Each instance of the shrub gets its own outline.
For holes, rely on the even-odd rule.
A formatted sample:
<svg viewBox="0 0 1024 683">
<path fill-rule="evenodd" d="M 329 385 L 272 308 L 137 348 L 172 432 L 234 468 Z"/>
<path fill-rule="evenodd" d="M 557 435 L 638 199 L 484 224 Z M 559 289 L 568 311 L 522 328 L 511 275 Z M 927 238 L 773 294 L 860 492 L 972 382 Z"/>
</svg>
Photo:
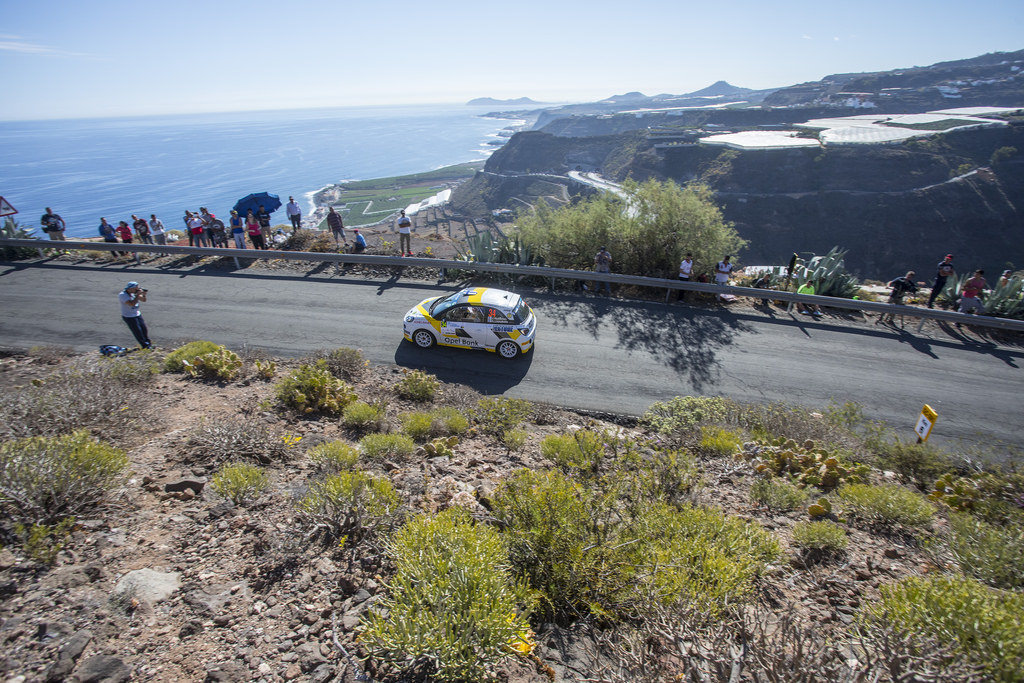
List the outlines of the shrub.
<svg viewBox="0 0 1024 683">
<path fill-rule="evenodd" d="M 914 486 L 924 492 L 931 491 L 934 483 L 940 476 L 954 468 L 954 460 L 949 454 L 926 443 L 918 444 L 905 442 L 897 438 L 890 441 L 877 440 L 872 443 L 876 458 L 875 463 L 880 469 L 889 470 L 896 473 L 904 483 Z"/>
<path fill-rule="evenodd" d="M 20 523 L 52 525 L 67 517 L 76 516 L 101 504 L 114 489 L 121 485 L 128 459 L 124 452 L 94 439 L 84 430 L 68 435 L 53 437 L 32 437 L 0 444 L 0 507 L 7 518 Z"/>
<path fill-rule="evenodd" d="M 526 430 L 521 428 L 516 428 L 502 433 L 498 440 L 506 449 L 508 453 L 516 453 L 520 452 L 524 449 L 528 438 L 528 434 Z"/>
<path fill-rule="evenodd" d="M 147 414 L 142 394 L 152 377 L 151 354 L 136 354 L 137 358 L 88 358 L 76 359 L 38 381 L 19 390 L 0 392 L 0 438 L 6 439 L 50 435 L 67 434 L 79 429 L 89 428 L 109 435 L 116 435 Z"/>
<path fill-rule="evenodd" d="M 778 544 L 765 530 L 715 511 L 686 506 L 674 507 L 661 502 L 622 507 L 616 491 L 582 487 L 558 472 L 537 472 L 522 470 L 505 481 L 493 499 L 493 513 L 506 528 L 513 567 L 529 584 L 543 591 L 540 608 L 544 618 L 566 622 L 588 614 L 604 620 L 640 615 L 652 600 L 665 606 L 691 600 L 715 608 L 750 594 L 753 579 L 766 562 L 778 555 Z"/>
<path fill-rule="evenodd" d="M 459 436 L 465 433 L 469 427 L 469 420 L 463 413 L 454 407 L 446 406 L 442 406 L 431 411 L 432 418 L 431 431 L 431 435 L 436 437 L 443 436 Z"/>
<path fill-rule="evenodd" d="M 385 598 L 367 612 L 361 624 L 359 640 L 374 657 L 404 673 L 417 672 L 435 681 L 479 681 L 491 678 L 494 664 L 517 652 L 529 652 L 535 644 L 521 606 L 527 601 L 527 590 L 510 579 L 506 550 L 497 531 L 487 526 L 475 524 L 466 514 L 453 509 L 432 518 L 420 515 L 399 530 L 387 549 L 397 568 Z"/>
<path fill-rule="evenodd" d="M 955 576 L 912 577 L 891 585 L 881 586 L 881 598 L 862 611 L 862 620 L 869 631 L 891 625 L 913 634 L 953 644 L 959 655 L 986 669 L 989 676 L 998 681 L 1020 681 L 1024 663 L 1024 630 L 1020 626 L 1020 615 L 1024 613 L 1024 594 L 993 589 L 973 579 Z"/>
<path fill-rule="evenodd" d="M 439 387 L 439 380 L 433 375 L 420 370 L 405 370 L 404 376 L 395 386 L 396 393 L 402 398 L 418 402 L 429 402 L 433 400 Z"/>
<path fill-rule="evenodd" d="M 319 444 L 308 451 L 309 457 L 322 472 L 333 473 L 354 469 L 359 459 L 359 451 L 348 444 L 341 441 L 332 441 Z"/>
<path fill-rule="evenodd" d="M 275 376 L 277 369 L 277 363 L 274 361 L 262 361 L 259 359 L 254 359 L 254 365 L 256 374 L 260 379 L 269 380 Z"/>
<path fill-rule="evenodd" d="M 346 406 L 342 413 L 342 422 L 345 427 L 358 431 L 380 430 L 384 424 L 386 405 L 381 403 L 375 403 L 371 404 L 360 400 L 356 400 Z"/>
<path fill-rule="evenodd" d="M 852 517 L 869 524 L 897 524 L 909 527 L 921 527 L 930 523 L 935 513 L 934 507 L 921 495 L 895 484 L 882 485 L 851 484 L 838 488 L 837 495 L 844 512 Z"/>
<path fill-rule="evenodd" d="M 335 414 L 341 413 L 344 407 L 356 399 L 355 392 L 349 384 L 335 377 L 327 370 L 326 363 L 322 360 L 313 365 L 302 365 L 283 380 L 276 385 L 276 397 L 286 406 L 305 414 L 316 412 Z"/>
<path fill-rule="evenodd" d="M 702 454 L 712 457 L 725 457 L 733 454 L 742 445 L 742 437 L 734 431 L 711 425 L 703 425 L 700 430 L 701 436 L 698 448 Z"/>
<path fill-rule="evenodd" d="M 609 436 L 606 432 L 600 433 L 588 430 L 580 430 L 566 434 L 546 436 L 541 443 L 541 455 L 550 460 L 561 470 L 569 475 L 580 474 L 592 476 L 597 474 L 605 457 L 605 443 Z"/>
<path fill-rule="evenodd" d="M 360 471 L 343 471 L 312 483 L 307 493 L 297 503 L 298 518 L 300 525 L 310 530 L 310 537 L 320 536 L 325 540 L 337 540 L 341 545 L 348 541 L 358 541 L 388 529 L 395 521 L 400 502 L 398 495 L 389 481 Z"/>
<path fill-rule="evenodd" d="M 352 381 L 358 379 L 365 371 L 369 363 L 365 358 L 360 350 L 348 347 L 340 347 L 332 350 L 320 350 L 309 355 L 306 360 L 311 364 L 315 364 L 318 360 L 323 360 L 329 372 L 337 378 Z"/>
<path fill-rule="evenodd" d="M 699 424 L 720 422 L 725 419 L 731 404 L 724 399 L 715 397 L 700 397 L 687 396 L 675 397 L 667 402 L 656 402 L 650 406 L 641 418 L 641 422 L 649 426 L 659 433 L 680 435 L 693 429 Z"/>
<path fill-rule="evenodd" d="M 220 346 L 217 350 L 195 356 L 191 361 L 185 360 L 181 361 L 185 371 L 190 377 L 221 381 L 230 381 L 238 377 L 243 363 L 239 356 L 234 352 Z"/>
<path fill-rule="evenodd" d="M 771 510 L 787 511 L 801 509 L 811 497 L 807 491 L 787 481 L 775 479 L 759 479 L 751 486 L 750 495 L 752 502 L 765 506 Z"/>
<path fill-rule="evenodd" d="M 648 496 L 672 504 L 678 504 L 684 502 L 694 489 L 700 485 L 702 478 L 692 456 L 688 452 L 671 449 L 655 449 L 640 460 L 636 468 L 636 473 L 640 490 L 639 494 L 642 499 Z"/>
<path fill-rule="evenodd" d="M 198 461 L 211 465 L 244 458 L 248 458 L 262 464 L 285 460 L 293 440 L 275 432 L 264 424 L 251 418 L 240 418 L 201 419 L 198 427 L 191 432 L 185 440 L 183 450 L 185 454 Z"/>
<path fill-rule="evenodd" d="M 1001 527 L 992 525 L 966 514 L 954 513 L 950 515 L 949 549 L 962 571 L 996 588 L 1020 590 L 1024 587 L 1024 526 L 1017 524 Z"/>
<path fill-rule="evenodd" d="M 454 448 L 459 442 L 459 437 L 455 436 L 449 436 L 435 439 L 416 449 L 416 455 L 421 458 L 454 457 L 455 453 Z"/>
<path fill-rule="evenodd" d="M 269 484 L 269 480 L 265 472 L 259 467 L 245 463 L 226 464 L 211 478 L 211 486 L 216 493 L 230 500 L 234 504 L 239 506 L 250 500 L 255 500 L 265 489 Z"/>
<path fill-rule="evenodd" d="M 495 437 L 499 442 L 503 442 L 505 435 L 515 429 L 530 415 L 531 407 L 530 402 L 520 399 L 514 399 L 502 397 L 487 397 L 479 400 L 473 412 L 473 421 L 482 433 Z"/>
<path fill-rule="evenodd" d="M 806 562 L 812 562 L 839 554 L 848 546 L 847 534 L 842 528 L 830 521 L 803 521 L 795 524 L 792 531 L 793 537 L 793 545 L 801 551 L 801 558 Z"/>
<path fill-rule="evenodd" d="M 215 352 L 222 347 L 210 341 L 192 341 L 181 346 L 169 353 L 164 360 L 163 368 L 165 372 L 174 373 L 185 373 L 186 363 L 192 363 L 196 357 L 209 353 Z"/>
<path fill-rule="evenodd" d="M 816 447 L 813 441 L 808 440 L 801 444 L 792 439 L 779 438 L 769 443 L 759 442 L 750 442 L 743 444 L 743 449 L 735 455 L 738 458 L 750 460 L 756 472 L 766 476 L 787 476 L 800 487 L 814 486 L 827 491 L 844 484 L 860 483 L 864 480 L 870 469 L 865 465 L 853 464 L 842 461 L 833 451 Z"/>
<path fill-rule="evenodd" d="M 366 457 L 376 460 L 391 458 L 402 460 L 409 457 L 415 451 L 415 444 L 411 438 L 404 434 L 369 434 L 360 440 L 359 445 L 362 452 Z"/>
<path fill-rule="evenodd" d="M 427 440 L 431 434 L 431 429 L 433 420 L 431 415 L 426 412 L 410 412 L 399 415 L 399 421 L 404 432 L 415 441 L 420 442 Z"/>
<path fill-rule="evenodd" d="M 58 554 L 65 546 L 75 522 L 74 517 L 67 517 L 52 525 L 44 524 L 14 524 L 14 531 L 21 541 L 24 552 L 30 558 L 43 564 L 51 564 L 55 561 Z"/>
</svg>

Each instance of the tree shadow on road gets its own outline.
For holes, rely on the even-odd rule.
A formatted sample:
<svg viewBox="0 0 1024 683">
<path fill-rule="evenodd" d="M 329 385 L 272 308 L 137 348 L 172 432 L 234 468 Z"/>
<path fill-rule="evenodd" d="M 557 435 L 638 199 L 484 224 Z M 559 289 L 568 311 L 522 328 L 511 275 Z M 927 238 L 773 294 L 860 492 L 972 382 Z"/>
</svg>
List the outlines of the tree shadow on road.
<svg viewBox="0 0 1024 683">
<path fill-rule="evenodd" d="M 534 296 L 532 303 L 543 315 L 546 322 L 559 327 L 579 329 L 596 339 L 601 335 L 615 333 L 618 347 L 633 352 L 643 352 L 661 360 L 677 374 L 684 375 L 697 391 L 716 380 L 718 365 L 717 354 L 720 349 L 731 344 L 737 334 L 755 330 L 727 310 L 713 311 L 697 308 L 668 306 L 658 303 L 614 299 L 577 297 L 567 300 L 564 296 L 548 298 Z"/>
</svg>

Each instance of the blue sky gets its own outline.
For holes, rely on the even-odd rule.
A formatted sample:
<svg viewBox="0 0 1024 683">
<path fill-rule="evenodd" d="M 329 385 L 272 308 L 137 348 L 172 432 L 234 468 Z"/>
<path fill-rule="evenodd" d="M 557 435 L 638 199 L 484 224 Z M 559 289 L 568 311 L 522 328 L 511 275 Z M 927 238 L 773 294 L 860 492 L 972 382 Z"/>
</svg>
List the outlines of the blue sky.
<svg viewBox="0 0 1024 683">
<path fill-rule="evenodd" d="M 295 0 L 289 3 L 265 0 L 91 1 L 0 0 L 0 120 L 333 106 L 464 101 L 474 97 L 528 97 L 549 101 L 585 101 L 633 90 L 648 94 L 691 92 L 720 79 L 744 87 L 765 88 L 818 79 L 827 74 L 900 68 L 1024 48 L 1024 0 L 804 2 L 772 3 L 742 0 L 727 3 L 632 0 L 466 2 Z"/>
</svg>

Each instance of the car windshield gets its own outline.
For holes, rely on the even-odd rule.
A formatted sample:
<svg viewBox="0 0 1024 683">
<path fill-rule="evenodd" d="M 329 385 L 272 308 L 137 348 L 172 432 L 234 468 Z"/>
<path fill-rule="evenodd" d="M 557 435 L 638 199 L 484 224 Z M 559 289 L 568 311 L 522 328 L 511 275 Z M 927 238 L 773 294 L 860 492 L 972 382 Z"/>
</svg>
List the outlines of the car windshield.
<svg viewBox="0 0 1024 683">
<path fill-rule="evenodd" d="M 523 299 L 520 298 L 519 301 L 511 312 L 512 321 L 517 324 L 523 324 L 528 318 L 531 311 Z"/>
<path fill-rule="evenodd" d="M 444 297 L 439 298 L 431 304 L 429 310 L 431 317 L 438 319 L 452 306 L 456 304 L 461 293 L 462 292 L 455 292 Z"/>
</svg>

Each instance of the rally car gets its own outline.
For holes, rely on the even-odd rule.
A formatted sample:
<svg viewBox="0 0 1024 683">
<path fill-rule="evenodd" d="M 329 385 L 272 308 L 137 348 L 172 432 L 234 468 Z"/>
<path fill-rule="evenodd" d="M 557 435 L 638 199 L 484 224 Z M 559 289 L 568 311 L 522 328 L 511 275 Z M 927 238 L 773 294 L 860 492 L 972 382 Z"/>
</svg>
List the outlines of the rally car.
<svg viewBox="0 0 1024 683">
<path fill-rule="evenodd" d="M 494 288 L 477 287 L 464 289 L 445 296 L 429 298 L 419 303 L 406 314 L 404 320 L 404 338 L 422 348 L 429 348 L 435 344 L 456 347 L 489 350 L 509 360 L 533 348 L 536 319 L 532 310 L 518 294 Z"/>
</svg>

